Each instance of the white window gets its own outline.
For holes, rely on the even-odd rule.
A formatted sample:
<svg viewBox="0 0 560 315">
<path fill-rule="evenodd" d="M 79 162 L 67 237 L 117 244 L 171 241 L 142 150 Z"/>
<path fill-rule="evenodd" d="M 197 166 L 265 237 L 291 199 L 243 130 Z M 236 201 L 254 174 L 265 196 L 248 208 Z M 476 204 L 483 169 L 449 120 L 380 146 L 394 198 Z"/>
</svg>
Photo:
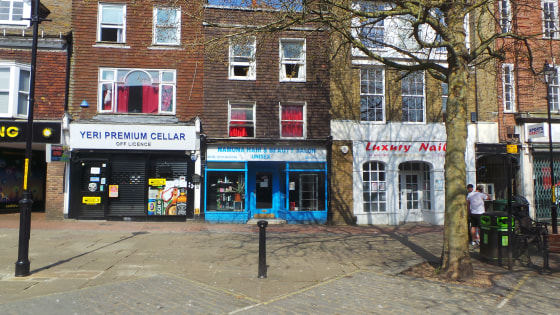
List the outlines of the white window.
<svg viewBox="0 0 560 315">
<path fill-rule="evenodd" d="M 120 113 L 161 114 L 175 114 L 176 84 L 176 70 L 130 69 L 101 68 L 99 80 L 99 94 L 98 111 L 101 113 Z"/>
<path fill-rule="evenodd" d="M 502 75 L 503 93 L 503 97 L 504 111 L 509 112 L 515 112 L 515 100 L 514 77 L 513 64 L 502 64 Z"/>
<path fill-rule="evenodd" d="M 181 9 L 174 7 L 154 7 L 153 26 L 153 44 L 158 45 L 180 45 L 181 15 Z"/>
<path fill-rule="evenodd" d="M 443 120 L 445 123 L 446 119 L 446 114 L 448 99 L 449 94 L 448 90 L 448 83 L 443 82 L 441 83 L 442 95 L 442 108 Z"/>
<path fill-rule="evenodd" d="M 98 21 L 97 40 L 102 42 L 125 43 L 126 37 L 125 38 L 126 22 L 126 6 L 123 4 L 117 4 L 99 3 L 98 12 Z"/>
<path fill-rule="evenodd" d="M 235 38 L 230 41 L 229 52 L 229 79 L 242 80 L 256 80 L 256 61 L 255 57 L 256 49 L 256 37 L 250 37 L 248 38 Z"/>
<path fill-rule="evenodd" d="M 280 118 L 281 138 L 306 138 L 306 108 L 305 103 L 288 102 L 284 102 L 280 104 Z"/>
<path fill-rule="evenodd" d="M 510 0 L 501 0 L 499 1 L 500 9 L 500 23 L 501 31 L 502 33 L 506 33 L 511 31 L 512 19 L 512 15 L 511 4 Z"/>
<path fill-rule="evenodd" d="M 559 100 L 560 86 L 559 79 L 558 68 L 556 68 L 556 74 L 549 84 L 548 87 L 548 94 L 550 105 L 550 111 L 553 112 L 559 112 L 560 110 L 560 98 Z"/>
<path fill-rule="evenodd" d="M 425 78 L 424 73 L 419 71 L 407 74 L 403 72 L 402 75 L 404 76 L 401 81 L 402 111 L 403 122 L 420 123 L 425 123 L 425 95 L 424 82 Z"/>
<path fill-rule="evenodd" d="M 386 186 L 387 184 L 386 179 L 385 164 L 378 162 L 368 162 L 363 164 L 362 176 L 363 198 L 363 211 L 368 213 L 371 212 L 387 212 L 386 201 Z"/>
<path fill-rule="evenodd" d="M 7 25 L 20 25 L 27 26 L 30 24 L 28 19 L 31 13 L 31 0 L 2 0 L 0 3 L 0 24 Z"/>
<path fill-rule="evenodd" d="M 30 83 L 30 68 L 29 66 L 12 63 L 0 63 L 0 117 L 19 118 L 23 118 L 27 117 L 28 109 L 28 103 Z"/>
<path fill-rule="evenodd" d="M 385 122 L 384 83 L 384 68 L 364 68 L 360 70 L 360 84 L 361 88 L 360 97 L 360 120 L 363 122 Z"/>
<path fill-rule="evenodd" d="M 305 39 L 280 39 L 280 81 L 295 81 L 302 82 L 306 80 L 306 48 Z"/>
<path fill-rule="evenodd" d="M 229 131 L 229 137 L 255 137 L 255 117 L 254 113 L 255 109 L 255 103 L 249 102 L 229 102 L 229 115 L 228 119 Z"/>
<path fill-rule="evenodd" d="M 358 36 L 363 44 L 367 47 L 373 49 L 377 48 L 378 49 L 383 47 L 385 32 L 385 23 L 384 19 L 376 18 L 366 18 L 360 23 Z M 384 10 L 385 5 L 377 3 L 368 2 L 366 3 L 361 3 L 360 6 L 361 11 L 366 12 L 373 12 L 381 10 Z"/>
<path fill-rule="evenodd" d="M 543 0 L 543 29 L 544 37 L 547 38 L 558 39 L 558 4 L 557 0 Z"/>
</svg>

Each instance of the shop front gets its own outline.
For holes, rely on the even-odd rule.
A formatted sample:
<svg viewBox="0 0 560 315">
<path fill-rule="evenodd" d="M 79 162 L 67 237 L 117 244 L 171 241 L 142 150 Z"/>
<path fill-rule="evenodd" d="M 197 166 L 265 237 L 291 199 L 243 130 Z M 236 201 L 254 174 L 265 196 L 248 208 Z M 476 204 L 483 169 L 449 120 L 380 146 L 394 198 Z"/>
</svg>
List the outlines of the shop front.
<svg viewBox="0 0 560 315">
<path fill-rule="evenodd" d="M 418 222 L 422 221 L 434 224 L 443 224 L 444 204 L 444 168 L 446 143 L 441 141 L 353 141 L 354 159 L 354 212 L 358 224 L 388 224 L 395 225 L 408 222 Z"/>
<path fill-rule="evenodd" d="M 0 120 L 0 211 L 14 211 L 19 210 L 19 204 L 23 188 L 23 180 L 25 173 L 24 165 L 27 125 L 27 121 Z M 46 146 L 50 144 L 59 144 L 61 140 L 61 123 L 56 121 L 35 121 L 33 124 L 32 149 L 33 148 L 29 170 L 29 182 L 28 186 L 31 193 L 33 202 L 32 207 L 32 211 L 45 211 L 45 190 L 47 186 L 46 179 L 47 168 L 46 157 Z"/>
<path fill-rule="evenodd" d="M 195 201 L 198 188 L 197 160 L 199 155 L 197 151 L 197 127 L 189 125 L 136 125 L 84 124 L 75 123 L 70 125 L 70 145 L 71 151 L 70 174 L 70 209 L 68 215 L 71 218 L 81 219 L 182 221 L 193 218 L 199 207 Z"/>
<path fill-rule="evenodd" d="M 327 219 L 327 177 L 326 148 L 317 146 L 241 145 L 209 145 L 207 149 L 207 163 L 205 173 L 205 221 L 217 223 L 245 223 L 251 219 L 272 219 L 282 220 L 288 223 L 325 223 Z"/>
</svg>

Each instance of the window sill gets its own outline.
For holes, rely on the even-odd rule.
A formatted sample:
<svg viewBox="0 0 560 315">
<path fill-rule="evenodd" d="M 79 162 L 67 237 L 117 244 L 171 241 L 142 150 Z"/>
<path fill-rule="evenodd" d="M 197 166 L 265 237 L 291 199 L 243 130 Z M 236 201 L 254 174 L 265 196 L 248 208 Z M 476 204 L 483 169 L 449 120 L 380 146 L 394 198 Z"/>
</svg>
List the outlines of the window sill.
<svg viewBox="0 0 560 315">
<path fill-rule="evenodd" d="M 238 81 L 256 81 L 256 77 L 228 77 L 229 80 Z"/>
<path fill-rule="evenodd" d="M 147 47 L 147 49 L 152 50 L 185 50 L 179 44 L 173 45 L 164 45 L 152 44 L 151 46 Z"/>
<path fill-rule="evenodd" d="M 301 83 L 305 83 L 306 81 L 305 77 L 304 79 L 280 79 L 280 82 L 290 82 Z"/>
<path fill-rule="evenodd" d="M 109 48 L 115 48 L 130 49 L 131 47 L 126 45 L 125 43 L 109 43 L 101 42 L 97 42 L 91 47 Z"/>
</svg>

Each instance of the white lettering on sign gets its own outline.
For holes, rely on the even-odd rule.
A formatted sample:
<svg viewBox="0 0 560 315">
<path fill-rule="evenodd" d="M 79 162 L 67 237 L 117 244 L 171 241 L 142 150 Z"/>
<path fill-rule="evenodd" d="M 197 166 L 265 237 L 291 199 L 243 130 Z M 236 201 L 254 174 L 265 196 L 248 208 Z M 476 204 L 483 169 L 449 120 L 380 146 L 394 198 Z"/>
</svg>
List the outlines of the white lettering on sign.
<svg viewBox="0 0 560 315">
<path fill-rule="evenodd" d="M 322 148 L 308 147 L 274 146 L 210 146 L 207 151 L 207 159 L 211 161 L 257 161 L 261 160 L 272 161 L 326 161 L 326 149 Z"/>
</svg>

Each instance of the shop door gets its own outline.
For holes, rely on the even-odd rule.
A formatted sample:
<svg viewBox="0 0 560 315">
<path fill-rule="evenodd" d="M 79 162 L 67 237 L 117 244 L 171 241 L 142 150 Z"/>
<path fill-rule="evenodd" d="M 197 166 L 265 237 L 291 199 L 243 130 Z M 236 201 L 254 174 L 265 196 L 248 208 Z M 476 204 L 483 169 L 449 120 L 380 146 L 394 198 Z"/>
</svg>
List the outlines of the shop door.
<svg viewBox="0 0 560 315">
<path fill-rule="evenodd" d="M 400 177 L 400 207 L 402 211 L 402 215 L 404 216 L 403 221 L 408 222 L 422 221 L 421 207 L 422 201 L 422 192 L 420 189 L 421 185 L 421 174 L 416 172 L 401 172 Z"/>
<path fill-rule="evenodd" d="M 78 211 L 77 215 L 78 219 L 104 219 L 106 214 L 107 206 L 107 188 L 108 160 L 85 160 L 80 160 L 76 165 L 76 170 L 79 175 L 80 185 L 78 193 L 72 197 L 76 201 L 72 204 L 78 207 Z"/>
<path fill-rule="evenodd" d="M 258 171 L 254 173 L 254 205 L 253 218 L 277 218 L 278 212 L 274 205 L 275 205 L 274 194 L 275 182 L 277 174 L 273 172 L 269 171 Z"/>
<path fill-rule="evenodd" d="M 119 192 L 115 197 L 109 198 L 109 203 L 108 216 L 118 217 L 131 216 L 145 216 L 147 212 L 147 202 L 146 193 L 147 189 L 146 174 L 146 159 L 141 156 L 114 156 L 111 165 L 111 178 L 110 183 Z"/>
</svg>

